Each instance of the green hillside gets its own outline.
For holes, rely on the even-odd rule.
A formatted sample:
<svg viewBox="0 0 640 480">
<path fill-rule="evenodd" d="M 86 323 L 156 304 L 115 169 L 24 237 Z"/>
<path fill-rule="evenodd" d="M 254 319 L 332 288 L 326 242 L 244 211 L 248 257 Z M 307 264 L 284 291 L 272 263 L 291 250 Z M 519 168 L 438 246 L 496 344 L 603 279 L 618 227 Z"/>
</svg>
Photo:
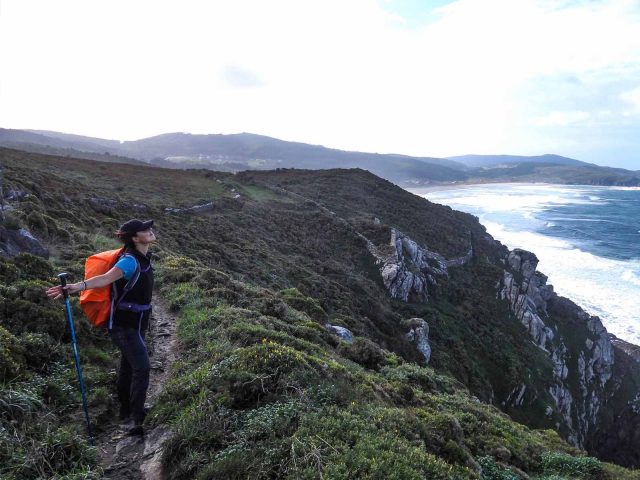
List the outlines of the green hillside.
<svg viewBox="0 0 640 480">
<path fill-rule="evenodd" d="M 465 184 L 495 182 L 540 182 L 570 184 L 640 186 L 640 173 L 618 168 L 603 167 L 556 155 L 527 156 L 495 155 L 470 155 L 448 158 L 417 157 L 395 154 L 385 154 L 338 150 L 322 146 L 288 141 L 250 133 L 230 134 L 208 134 L 169 133 L 132 141 L 123 142 L 48 131 L 0 129 L 0 146 L 38 153 L 85 158 L 103 161 L 125 163 L 147 163 L 165 168 L 195 169 L 204 168 L 217 171 L 236 172 L 247 170 L 269 170 L 279 168 L 313 169 L 360 168 L 400 185 L 415 187 L 436 184 Z"/>
<path fill-rule="evenodd" d="M 252 478 L 329 479 L 636 479 L 640 474 L 604 461 L 632 467 L 640 464 L 640 449 L 628 430 L 619 436 L 621 415 L 629 427 L 640 423 L 633 401 L 640 384 L 637 363 L 616 347 L 612 378 L 597 393 L 602 402 L 592 426 L 581 428 L 579 416 L 565 416 L 549 392 L 555 366 L 547 351 L 536 346 L 497 289 L 508 265 L 507 249 L 492 239 L 474 217 L 431 203 L 359 168 L 318 171 L 286 170 L 232 174 L 200 170 L 172 170 L 136 165 L 103 163 L 0 149 L 6 216 L 0 227 L 0 248 L 24 227 L 50 251 L 48 260 L 28 253 L 0 258 L 0 477 L 13 480 L 40 478 L 102 478 L 97 451 L 86 441 L 62 304 L 49 301 L 43 293 L 61 270 L 81 279 L 83 260 L 91 253 L 113 247 L 113 232 L 126 218 L 154 218 L 159 240 L 155 248 L 158 295 L 178 317 L 179 356 L 161 395 L 146 420 L 148 429 L 168 427 L 172 433 L 164 445 L 163 466 L 170 479 Z M 390 240 L 395 230 L 448 260 L 466 258 L 430 284 L 427 302 L 407 302 L 390 296 L 373 252 L 390 253 Z M 74 299 L 74 312 L 93 420 L 98 435 L 114 427 L 116 354 L 106 333 L 88 326 Z M 582 387 L 576 364 L 586 343 L 599 341 L 569 301 L 551 297 L 546 322 L 569 353 L 565 388 L 574 398 L 577 413 Z M 425 323 L 429 326 L 430 361 L 409 334 Z M 355 337 L 350 344 L 325 325 L 348 328 Z M 567 443 L 579 431 L 582 449 Z M 527 385 L 516 401 L 513 391 Z"/>
</svg>

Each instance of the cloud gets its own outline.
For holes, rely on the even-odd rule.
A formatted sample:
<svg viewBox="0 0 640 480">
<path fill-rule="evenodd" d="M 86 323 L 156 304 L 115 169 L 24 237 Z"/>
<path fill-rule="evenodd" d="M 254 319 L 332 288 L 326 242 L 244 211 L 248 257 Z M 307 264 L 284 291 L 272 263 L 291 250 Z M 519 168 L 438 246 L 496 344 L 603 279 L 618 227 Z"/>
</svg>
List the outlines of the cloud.
<svg viewBox="0 0 640 480">
<path fill-rule="evenodd" d="M 223 70 L 222 77 L 226 85 L 233 88 L 249 88 L 260 87 L 265 85 L 257 73 L 255 73 L 247 69 L 232 65 L 226 65 Z"/>
<path fill-rule="evenodd" d="M 622 93 L 635 90 L 640 73 L 640 20 L 637 2 L 617 0 L 590 2 L 554 2 L 547 0 L 457 0 L 424 15 L 425 5 L 442 5 L 443 1 L 413 2 L 402 11 L 394 1 L 356 0 L 345 1 L 256 0 L 186 1 L 156 0 L 89 2 L 82 0 L 2 0 L 0 43 L 13 48 L 0 50 L 0 126 L 59 130 L 128 140 L 164 132 L 223 133 L 246 131 L 345 149 L 445 156 L 471 152 L 532 154 L 552 151 L 558 146 L 588 145 L 592 122 L 605 120 L 599 111 L 610 111 L 605 121 L 614 126 L 633 105 Z"/>
<path fill-rule="evenodd" d="M 534 125 L 546 127 L 553 126 L 565 126 L 583 123 L 591 118 L 591 114 L 583 111 L 554 111 L 543 117 L 533 120 Z"/>
<path fill-rule="evenodd" d="M 620 94 L 620 99 L 627 103 L 630 108 L 630 110 L 625 111 L 625 114 L 630 115 L 635 115 L 640 114 L 640 86 L 629 91 L 626 91 Z"/>
</svg>

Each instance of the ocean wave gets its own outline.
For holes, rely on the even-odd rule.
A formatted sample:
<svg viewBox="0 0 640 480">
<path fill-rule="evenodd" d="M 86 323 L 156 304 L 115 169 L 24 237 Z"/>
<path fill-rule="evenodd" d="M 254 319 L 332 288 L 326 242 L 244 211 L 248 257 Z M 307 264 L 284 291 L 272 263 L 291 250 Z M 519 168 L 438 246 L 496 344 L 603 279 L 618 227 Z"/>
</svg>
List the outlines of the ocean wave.
<svg viewBox="0 0 640 480">
<path fill-rule="evenodd" d="M 628 281 L 637 286 L 640 286 L 640 276 L 635 272 L 631 270 L 625 270 L 622 274 L 622 278 L 627 281 Z"/>
<path fill-rule="evenodd" d="M 465 210 L 469 208 L 479 211 L 497 213 L 518 210 L 527 215 L 539 212 L 554 206 L 575 205 L 602 205 L 608 203 L 600 197 L 588 194 L 588 190 L 546 185 L 526 185 L 520 186 L 514 185 L 502 186 L 488 189 L 484 186 L 477 186 L 460 189 L 453 189 L 433 191 L 422 195 L 431 201 L 438 203 L 440 199 L 453 208 Z"/>
<path fill-rule="evenodd" d="M 621 338 L 640 345 L 640 296 L 637 291 L 640 286 L 640 259 L 626 262 L 600 257 L 580 249 L 567 240 L 547 236 L 531 231 L 511 231 L 500 224 L 492 222 L 485 222 L 486 229 L 492 236 L 506 245 L 509 249 L 520 248 L 534 252 L 539 260 L 538 269 L 549 277 L 548 281 L 559 295 L 569 298 L 589 313 L 600 317 L 608 331 Z"/>
<path fill-rule="evenodd" d="M 593 315 L 599 315 L 608 331 L 623 339 L 640 345 L 640 259 L 634 246 L 638 223 L 631 217 L 636 205 L 617 203 L 622 200 L 638 201 L 633 194 L 614 193 L 610 190 L 640 190 L 634 187 L 596 187 L 549 185 L 510 185 L 487 185 L 436 191 L 425 195 L 429 200 L 447 204 L 453 208 L 475 214 L 491 235 L 511 249 L 520 248 L 531 251 L 540 259 L 538 269 L 546 275 L 558 294 L 569 298 Z M 556 236 L 563 231 L 563 237 Z"/>
</svg>

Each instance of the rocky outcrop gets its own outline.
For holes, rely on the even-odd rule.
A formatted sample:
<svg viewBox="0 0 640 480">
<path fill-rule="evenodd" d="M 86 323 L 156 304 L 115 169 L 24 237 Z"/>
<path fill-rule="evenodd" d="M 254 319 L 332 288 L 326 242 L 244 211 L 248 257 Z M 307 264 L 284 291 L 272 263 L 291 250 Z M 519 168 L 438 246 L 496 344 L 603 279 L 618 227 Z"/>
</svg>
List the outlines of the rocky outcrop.
<svg viewBox="0 0 640 480">
<path fill-rule="evenodd" d="M 619 338 L 612 334 L 608 334 L 611 341 L 614 346 L 619 348 L 623 351 L 633 359 L 638 362 L 640 362 L 640 346 L 635 345 L 625 341 Z"/>
<path fill-rule="evenodd" d="M 7 201 L 18 201 L 29 197 L 30 195 L 29 193 L 21 189 L 10 189 L 5 193 L 4 198 Z"/>
<path fill-rule="evenodd" d="M 403 325 L 409 328 L 409 330 L 405 336 L 407 340 L 415 344 L 417 350 L 421 352 L 425 359 L 425 363 L 429 362 L 431 355 L 431 347 L 429 341 L 429 326 L 427 322 L 420 318 L 413 318 L 403 322 Z"/>
<path fill-rule="evenodd" d="M 546 285 L 547 277 L 535 270 L 539 260 L 533 253 L 522 250 L 514 250 L 507 258 L 508 264 L 514 273 L 505 270 L 499 295 L 501 299 L 509 301 L 511 310 L 526 328 L 529 333 L 539 347 L 546 349 L 547 342 L 553 340 L 554 336 L 553 331 L 547 327 L 541 317 L 547 315 L 546 303 L 554 293 L 552 285 Z M 519 277 L 517 281 L 515 275 Z"/>
<path fill-rule="evenodd" d="M 448 277 L 448 267 L 453 266 L 462 266 L 471 259 L 473 254 L 471 249 L 465 256 L 456 259 L 448 260 L 441 255 L 422 246 L 398 230 L 391 228 L 391 238 L 388 251 L 382 251 L 370 242 L 366 242 L 370 252 L 374 255 L 381 266 L 380 270 L 384 284 L 391 296 L 406 302 L 427 302 L 435 290 L 439 280 Z"/>
<path fill-rule="evenodd" d="M 612 395 L 610 384 L 614 362 L 614 349 L 608 334 L 598 317 L 591 316 L 570 301 L 557 296 L 550 285 L 546 285 L 547 277 L 535 270 L 539 261 L 533 253 L 518 249 L 509 253 L 507 260 L 509 271 L 505 270 L 503 278 L 499 285 L 499 297 L 508 302 L 512 313 L 524 326 L 535 344 L 547 354 L 552 364 L 553 380 L 547 391 L 553 403 L 547 415 L 558 414 L 562 424 L 558 426 L 572 444 L 583 447 L 590 436 L 598 427 L 600 411 Z M 504 402 L 518 406 L 526 401 L 526 390 L 522 384 Z"/>
<path fill-rule="evenodd" d="M 338 336 L 348 343 L 352 343 L 354 338 L 353 334 L 351 331 L 344 327 L 332 325 L 327 323 L 324 327 L 331 332 Z"/>
<path fill-rule="evenodd" d="M 130 204 L 121 202 L 117 200 L 103 197 L 88 197 L 84 200 L 95 212 L 107 215 L 111 215 L 120 210 L 131 210 L 139 212 L 143 212 L 147 210 L 147 205 L 135 203 Z"/>
<path fill-rule="evenodd" d="M 178 208 L 168 207 L 163 210 L 167 213 L 180 214 L 200 213 L 210 211 L 215 208 L 214 202 L 208 202 L 208 203 L 197 205 L 191 207 L 185 208 Z"/>
<path fill-rule="evenodd" d="M 10 230 L 4 227 L 0 226 L 0 256 L 5 256 L 12 257 L 24 252 L 45 258 L 49 258 L 49 251 L 27 230 L 23 228 L 16 230 Z"/>
</svg>

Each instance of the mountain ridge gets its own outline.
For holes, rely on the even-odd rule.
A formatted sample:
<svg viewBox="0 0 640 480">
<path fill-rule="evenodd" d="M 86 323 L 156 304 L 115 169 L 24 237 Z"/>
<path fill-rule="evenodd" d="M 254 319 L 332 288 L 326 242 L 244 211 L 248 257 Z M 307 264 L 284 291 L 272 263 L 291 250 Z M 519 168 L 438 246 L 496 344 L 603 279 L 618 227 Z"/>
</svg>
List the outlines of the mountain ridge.
<svg viewBox="0 0 640 480">
<path fill-rule="evenodd" d="M 531 157 L 507 156 L 489 156 L 492 160 L 478 160 L 481 156 L 464 156 L 459 159 L 473 157 L 469 165 L 451 159 L 346 151 L 298 142 L 289 142 L 261 135 L 245 133 L 227 135 L 221 134 L 208 134 L 169 133 L 133 141 L 121 142 L 47 131 L 25 131 L 0 129 L 0 145 L 41 153 L 62 154 L 66 151 L 75 156 L 77 151 L 87 150 L 92 159 L 132 163 L 131 158 L 158 166 L 170 168 L 206 168 L 220 171 L 265 170 L 279 168 L 323 169 L 345 167 L 364 168 L 399 185 L 409 186 L 498 182 L 543 182 L 547 183 L 640 186 L 640 172 L 599 166 L 551 154 Z M 56 148 L 48 152 L 44 148 Z M 494 160 L 501 163 L 486 163 Z M 482 166 L 472 166 L 479 162 Z"/>
<path fill-rule="evenodd" d="M 462 163 L 469 167 L 483 167 L 514 163 L 548 163 L 562 165 L 585 165 L 601 167 L 599 165 L 594 164 L 554 154 L 548 154 L 525 156 L 503 154 L 493 155 L 466 154 L 468 155 L 451 156 L 446 158 Z"/>
</svg>

